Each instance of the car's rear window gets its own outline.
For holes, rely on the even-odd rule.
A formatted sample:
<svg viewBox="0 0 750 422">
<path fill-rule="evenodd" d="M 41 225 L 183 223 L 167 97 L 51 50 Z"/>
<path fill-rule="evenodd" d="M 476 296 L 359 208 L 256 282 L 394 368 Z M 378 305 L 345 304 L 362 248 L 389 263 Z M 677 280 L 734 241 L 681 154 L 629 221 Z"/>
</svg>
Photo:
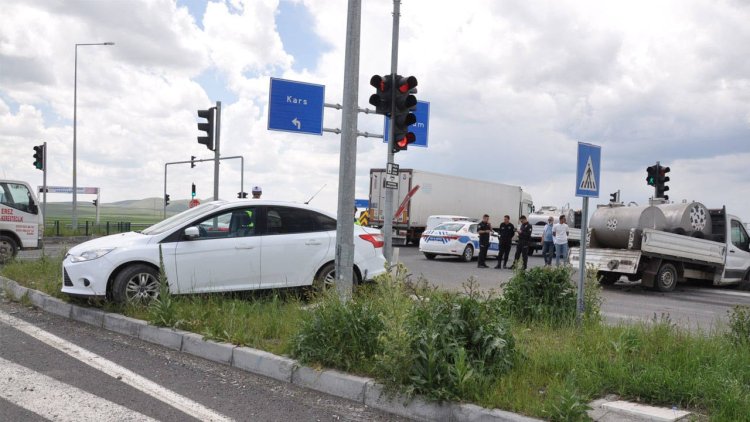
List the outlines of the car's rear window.
<svg viewBox="0 0 750 422">
<path fill-rule="evenodd" d="M 464 224 L 452 223 L 446 223 L 438 226 L 433 230 L 450 231 L 456 232 L 460 230 L 464 227 Z"/>
</svg>

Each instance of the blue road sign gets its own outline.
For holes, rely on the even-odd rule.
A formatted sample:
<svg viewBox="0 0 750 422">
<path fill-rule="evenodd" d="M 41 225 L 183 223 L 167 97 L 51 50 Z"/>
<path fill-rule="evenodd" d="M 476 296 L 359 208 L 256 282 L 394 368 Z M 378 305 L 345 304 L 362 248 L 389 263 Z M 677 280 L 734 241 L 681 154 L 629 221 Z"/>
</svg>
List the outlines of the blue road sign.
<svg viewBox="0 0 750 422">
<path fill-rule="evenodd" d="M 416 108 L 413 112 L 416 118 L 416 123 L 410 126 L 410 131 L 415 134 L 416 139 L 414 143 L 409 145 L 412 146 L 427 147 L 428 145 L 429 121 L 430 103 L 426 101 L 418 101 Z M 390 131 L 390 118 L 386 116 L 384 126 L 384 142 L 388 142 Z"/>
<path fill-rule="evenodd" d="M 600 181 L 601 147 L 596 145 L 588 144 L 578 142 L 577 159 L 576 184 L 576 196 L 581 197 L 590 197 L 599 198 Z"/>
<path fill-rule="evenodd" d="M 355 199 L 355 207 L 358 208 L 369 208 L 369 200 L 367 199 Z"/>
<path fill-rule="evenodd" d="M 322 135 L 323 131 L 323 117 L 325 85 L 320 85 L 274 78 L 270 78 L 268 129 L 298 133 Z"/>
</svg>

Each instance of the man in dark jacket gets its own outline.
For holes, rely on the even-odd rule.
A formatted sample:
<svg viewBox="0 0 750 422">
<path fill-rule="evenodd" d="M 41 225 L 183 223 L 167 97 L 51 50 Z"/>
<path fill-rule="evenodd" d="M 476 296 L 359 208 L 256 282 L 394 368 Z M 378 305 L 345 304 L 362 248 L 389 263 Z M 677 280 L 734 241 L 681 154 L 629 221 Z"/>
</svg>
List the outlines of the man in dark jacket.
<svg viewBox="0 0 750 422">
<path fill-rule="evenodd" d="M 478 224 L 477 231 L 479 235 L 479 243 L 480 249 L 478 259 L 478 268 L 488 268 L 485 262 L 488 250 L 490 243 L 490 234 L 492 230 L 491 226 L 489 222 L 489 215 L 485 214 L 483 217 L 482 221 Z"/>
<path fill-rule="evenodd" d="M 508 268 L 507 263 L 512 243 L 512 239 L 515 232 L 515 227 L 510 221 L 510 216 L 505 214 L 503 221 L 500 225 L 498 231 L 500 239 L 499 244 L 499 251 L 497 259 L 497 264 L 495 268 Z"/>
<path fill-rule="evenodd" d="M 528 222 L 526 216 L 522 215 L 519 220 L 521 224 L 518 230 L 518 241 L 514 259 L 514 264 L 517 269 L 519 257 L 522 257 L 522 265 L 524 270 L 527 268 L 528 252 L 531 241 L 532 226 Z"/>
</svg>

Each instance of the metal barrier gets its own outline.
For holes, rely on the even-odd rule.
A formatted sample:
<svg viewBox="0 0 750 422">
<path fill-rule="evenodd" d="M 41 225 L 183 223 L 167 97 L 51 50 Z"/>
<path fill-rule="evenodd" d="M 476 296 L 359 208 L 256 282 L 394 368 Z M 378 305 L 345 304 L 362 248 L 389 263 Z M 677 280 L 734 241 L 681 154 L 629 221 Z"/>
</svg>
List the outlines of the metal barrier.
<svg viewBox="0 0 750 422">
<path fill-rule="evenodd" d="M 93 221 L 86 220 L 84 221 L 79 221 L 78 230 L 73 230 L 71 222 L 61 222 L 59 219 L 45 224 L 45 236 L 66 236 L 70 235 L 99 236 L 141 230 L 154 224 L 151 223 L 135 223 L 122 221 L 114 222 L 108 221 L 97 224 Z"/>
</svg>

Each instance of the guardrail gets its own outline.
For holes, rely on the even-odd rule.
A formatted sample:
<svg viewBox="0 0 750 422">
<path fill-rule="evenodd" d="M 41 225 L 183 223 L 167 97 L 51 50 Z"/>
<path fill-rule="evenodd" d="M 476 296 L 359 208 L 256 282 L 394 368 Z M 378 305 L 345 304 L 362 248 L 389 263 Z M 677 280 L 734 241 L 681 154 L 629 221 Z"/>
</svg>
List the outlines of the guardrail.
<svg viewBox="0 0 750 422">
<path fill-rule="evenodd" d="M 45 236 L 71 236 L 82 235 L 86 236 L 101 235 L 108 235 L 118 233 L 141 230 L 152 225 L 154 223 L 135 223 L 124 221 L 118 221 L 114 222 L 110 221 L 102 222 L 98 224 L 92 221 L 79 221 L 78 229 L 74 230 L 71 223 L 58 220 L 45 223 Z"/>
</svg>

